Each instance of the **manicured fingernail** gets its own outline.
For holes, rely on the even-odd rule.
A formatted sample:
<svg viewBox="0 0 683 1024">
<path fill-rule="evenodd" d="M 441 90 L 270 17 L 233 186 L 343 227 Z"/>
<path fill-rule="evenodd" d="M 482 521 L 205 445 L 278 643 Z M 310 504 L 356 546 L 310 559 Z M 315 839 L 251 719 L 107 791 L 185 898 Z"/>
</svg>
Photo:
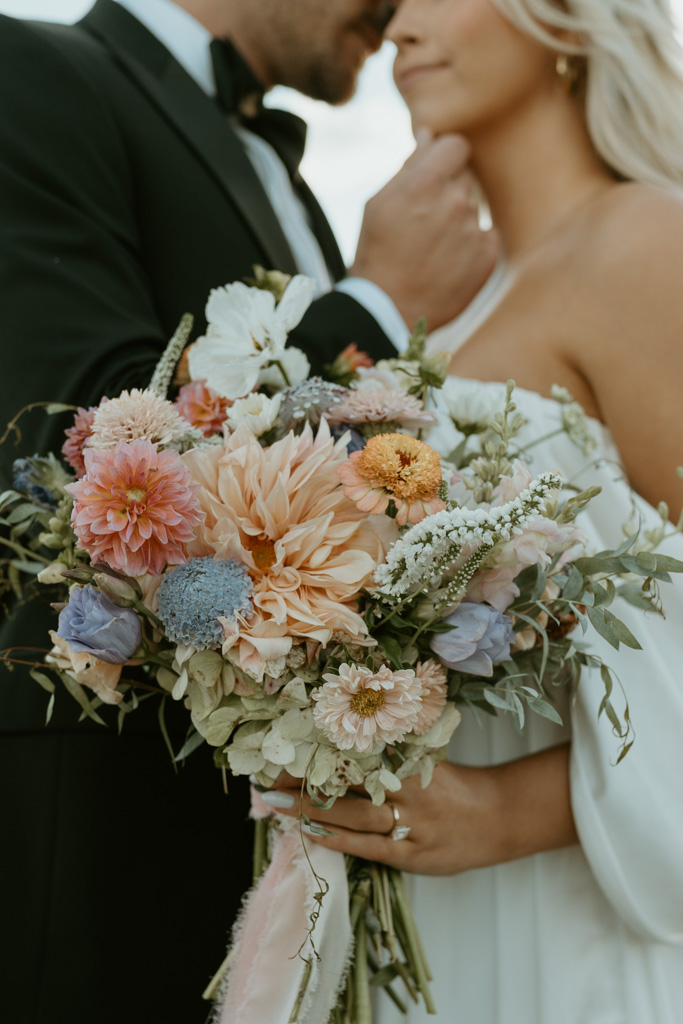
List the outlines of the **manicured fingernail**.
<svg viewBox="0 0 683 1024">
<path fill-rule="evenodd" d="M 261 794 L 261 799 L 269 806 L 274 808 L 287 809 L 294 807 L 296 801 L 293 795 L 284 792 L 271 790 Z"/>
<path fill-rule="evenodd" d="M 300 827 L 302 832 L 306 835 L 312 837 L 320 838 L 320 833 L 312 830 L 314 829 L 305 823 L 302 823 Z M 312 823 L 313 826 L 317 823 Z"/>
</svg>

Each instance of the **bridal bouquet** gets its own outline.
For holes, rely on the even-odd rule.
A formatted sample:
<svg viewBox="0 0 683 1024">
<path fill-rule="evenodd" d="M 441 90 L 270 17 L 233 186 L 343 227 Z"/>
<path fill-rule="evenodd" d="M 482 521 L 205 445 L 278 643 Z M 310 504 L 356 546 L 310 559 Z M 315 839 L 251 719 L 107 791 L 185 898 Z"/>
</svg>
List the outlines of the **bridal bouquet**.
<svg viewBox="0 0 683 1024">
<path fill-rule="evenodd" d="M 433 1013 L 428 972 L 400 873 L 304 842 L 309 819 L 277 819 L 258 797 L 286 770 L 318 806 L 327 806 L 353 786 L 378 805 L 416 773 L 427 786 L 467 703 L 479 712 L 513 714 L 521 726 L 528 711 L 559 721 L 552 688 L 576 685 L 582 667 L 595 661 L 579 638 L 593 627 L 615 647 L 639 643 L 609 608 L 617 592 L 643 606 L 659 608 L 657 584 L 683 564 L 651 552 L 656 538 L 629 536 L 618 550 L 588 554 L 577 517 L 596 491 L 572 492 L 551 469 L 531 477 L 518 438 L 522 425 L 510 382 L 499 408 L 468 409 L 467 395 L 446 378 L 446 361 L 424 358 L 424 335 L 418 327 L 405 356 L 374 365 L 351 345 L 329 368 L 330 380 L 310 377 L 306 356 L 285 342 L 313 296 L 311 281 L 260 272 L 254 286 L 233 284 L 210 293 L 207 334 L 192 345 L 181 368 L 186 380 L 173 403 L 166 396 L 192 324 L 183 321 L 148 387 L 103 399 L 97 407 L 77 410 L 62 450 L 70 471 L 52 454 L 16 460 L 14 489 L 0 496 L 0 513 L 8 532 L 7 585 L 17 590 L 22 572 L 64 589 L 50 648 L 31 674 L 53 696 L 60 681 L 92 719 L 102 704 L 117 705 L 121 722 L 152 694 L 185 704 L 189 735 L 176 760 L 207 743 L 222 771 L 252 777 L 257 830 L 256 885 L 229 955 L 210 990 L 220 994 L 217 1021 L 270 1021 L 277 1006 L 283 1021 L 370 1021 L 370 985 L 384 985 L 399 1007 L 406 1008 L 395 981 Z M 589 425 L 568 394 L 558 391 L 558 426 L 589 453 Z M 603 664 L 604 711 L 623 742 L 622 756 L 632 741 L 630 721 L 618 717 L 610 700 L 613 678 Z M 267 963 L 268 991 L 257 979 Z"/>
</svg>

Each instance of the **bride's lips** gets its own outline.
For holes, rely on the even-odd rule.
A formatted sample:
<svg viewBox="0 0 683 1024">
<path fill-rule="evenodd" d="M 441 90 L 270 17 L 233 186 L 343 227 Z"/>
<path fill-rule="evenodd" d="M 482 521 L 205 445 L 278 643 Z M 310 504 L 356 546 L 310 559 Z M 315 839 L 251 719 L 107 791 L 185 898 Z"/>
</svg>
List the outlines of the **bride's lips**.
<svg viewBox="0 0 683 1024">
<path fill-rule="evenodd" d="M 418 65 L 395 71 L 395 79 L 397 86 L 400 90 L 404 90 L 412 84 L 433 73 L 443 69 L 444 64 L 434 64 L 432 65 Z"/>
</svg>

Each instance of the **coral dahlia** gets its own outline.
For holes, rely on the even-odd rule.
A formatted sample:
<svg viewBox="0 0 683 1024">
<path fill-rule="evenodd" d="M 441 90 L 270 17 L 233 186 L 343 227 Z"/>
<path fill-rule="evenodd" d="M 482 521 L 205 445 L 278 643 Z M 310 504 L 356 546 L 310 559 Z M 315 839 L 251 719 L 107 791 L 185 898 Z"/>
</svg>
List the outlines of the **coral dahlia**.
<svg viewBox="0 0 683 1024">
<path fill-rule="evenodd" d="M 221 431 L 222 426 L 226 419 L 228 409 L 231 404 L 230 400 L 223 397 L 207 385 L 206 381 L 196 380 L 182 386 L 174 403 L 177 411 L 188 423 L 202 431 L 205 437 L 209 437 Z"/>
<path fill-rule="evenodd" d="M 405 434 L 380 434 L 370 440 L 361 451 L 353 452 L 348 461 L 339 466 L 337 471 L 344 485 L 344 494 L 355 502 L 360 510 L 373 514 L 386 513 L 390 500 L 394 502 L 397 512 L 396 521 L 400 525 L 419 523 L 423 518 L 446 508 L 445 503 L 438 497 L 442 479 L 439 454 L 422 442 Z"/>
<path fill-rule="evenodd" d="M 72 515 L 72 523 L 80 546 L 88 550 L 93 562 L 103 561 L 115 569 L 132 576 L 139 576 L 147 572 L 160 575 L 166 564 L 180 564 L 186 560 L 185 547 L 193 538 L 193 528 L 203 519 L 197 498 L 198 487 L 194 484 L 178 453 L 173 450 L 159 451 L 148 441 L 139 440 L 129 443 L 121 442 L 110 450 L 86 449 L 84 455 L 86 472 L 82 479 L 66 488 L 76 499 Z"/>
</svg>

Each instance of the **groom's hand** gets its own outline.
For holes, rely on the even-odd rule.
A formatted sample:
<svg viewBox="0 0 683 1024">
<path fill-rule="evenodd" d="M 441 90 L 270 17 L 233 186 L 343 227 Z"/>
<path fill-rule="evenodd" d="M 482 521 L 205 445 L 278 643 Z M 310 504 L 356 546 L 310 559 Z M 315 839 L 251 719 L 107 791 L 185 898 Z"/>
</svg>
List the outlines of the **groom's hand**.
<svg viewBox="0 0 683 1024">
<path fill-rule="evenodd" d="M 391 297 L 410 329 L 420 316 L 426 316 L 430 330 L 440 326 L 461 313 L 487 279 L 499 255 L 499 242 L 495 231 L 482 231 L 479 226 L 476 199 L 476 183 L 468 167 L 471 147 L 461 136 L 445 135 L 437 138 L 423 137 L 414 152 L 394 178 L 367 203 L 355 261 L 349 274 L 373 281 Z"/>
</svg>

